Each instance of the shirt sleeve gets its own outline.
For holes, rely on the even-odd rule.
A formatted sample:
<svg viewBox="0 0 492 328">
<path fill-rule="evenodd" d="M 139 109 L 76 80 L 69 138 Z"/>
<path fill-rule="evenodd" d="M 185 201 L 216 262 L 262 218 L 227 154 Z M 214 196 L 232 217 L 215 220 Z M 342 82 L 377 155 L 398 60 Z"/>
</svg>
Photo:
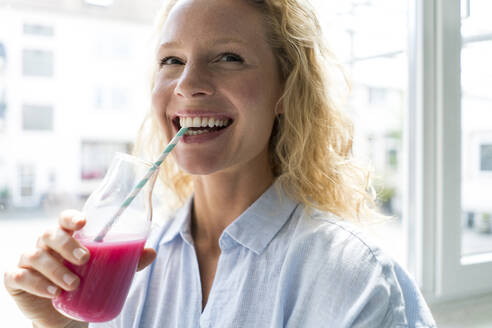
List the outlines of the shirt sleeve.
<svg viewBox="0 0 492 328">
<path fill-rule="evenodd" d="M 405 302 L 405 311 L 409 325 L 409 327 L 437 327 L 429 308 L 416 283 L 404 269 L 397 264 L 394 267 L 396 276 L 397 278 L 403 294 Z"/>
<path fill-rule="evenodd" d="M 431 328 L 436 326 L 432 316 L 417 286 L 405 271 L 389 256 L 363 234 L 342 223 L 333 223 L 329 226 L 316 227 L 297 239 L 289 251 L 284 265 L 286 274 L 281 281 L 281 286 L 288 286 L 287 290 L 282 293 L 284 322 L 287 327 L 322 327 L 329 323 L 330 328 L 364 328 L 368 327 L 389 328 Z"/>
<path fill-rule="evenodd" d="M 430 311 L 419 289 L 416 284 L 399 264 L 381 255 L 375 258 L 376 263 L 371 274 L 367 276 L 367 283 L 361 291 L 360 295 L 354 304 L 358 310 L 353 323 L 350 327 L 365 327 L 428 328 L 432 328 L 436 327 Z"/>
<path fill-rule="evenodd" d="M 349 312 L 351 315 L 347 318 L 353 322 L 347 323 L 347 327 L 378 327 L 385 328 L 396 327 L 400 328 L 405 327 L 409 327 L 405 312 L 405 305 L 403 296 L 397 282 L 394 278 L 392 266 L 387 264 L 383 264 L 376 262 L 371 272 L 365 275 L 365 281 L 359 285 L 360 291 L 354 294 L 354 301 Z"/>
</svg>

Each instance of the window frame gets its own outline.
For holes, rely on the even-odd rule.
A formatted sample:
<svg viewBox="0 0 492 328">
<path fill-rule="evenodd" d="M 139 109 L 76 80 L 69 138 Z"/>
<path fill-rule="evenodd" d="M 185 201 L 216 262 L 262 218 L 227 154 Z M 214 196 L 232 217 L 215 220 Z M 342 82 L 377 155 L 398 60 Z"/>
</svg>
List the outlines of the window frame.
<svg viewBox="0 0 492 328">
<path fill-rule="evenodd" d="M 431 303 L 456 299 L 492 292 L 492 280 L 485 277 L 492 277 L 492 254 L 461 256 L 461 249 L 461 107 L 461 24 L 460 1 L 444 0 L 416 0 L 409 2 L 409 109 L 407 115 L 407 131 L 406 146 L 408 150 L 408 156 L 406 164 L 408 188 L 405 213 L 408 219 L 404 221 L 408 239 L 408 267 L 418 282 L 425 297 Z"/>
</svg>

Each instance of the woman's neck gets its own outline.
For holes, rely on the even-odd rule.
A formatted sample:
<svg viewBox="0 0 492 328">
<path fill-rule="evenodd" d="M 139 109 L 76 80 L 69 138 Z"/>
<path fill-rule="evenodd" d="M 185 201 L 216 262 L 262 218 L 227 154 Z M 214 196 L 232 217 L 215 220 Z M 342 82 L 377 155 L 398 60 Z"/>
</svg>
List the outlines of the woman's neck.
<svg viewBox="0 0 492 328">
<path fill-rule="evenodd" d="M 195 242 L 200 242 L 211 247 L 218 248 L 218 240 L 224 229 L 262 195 L 274 181 L 274 176 L 269 166 L 250 167 L 234 172 L 229 172 L 204 176 L 197 176 L 194 180 L 194 198 L 192 216 L 192 225 L 191 229 L 193 238 Z"/>
</svg>

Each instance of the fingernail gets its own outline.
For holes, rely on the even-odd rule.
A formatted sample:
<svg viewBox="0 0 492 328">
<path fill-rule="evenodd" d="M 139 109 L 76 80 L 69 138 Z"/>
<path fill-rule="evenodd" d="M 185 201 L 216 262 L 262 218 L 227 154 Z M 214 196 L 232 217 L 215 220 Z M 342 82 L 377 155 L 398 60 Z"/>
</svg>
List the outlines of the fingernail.
<svg viewBox="0 0 492 328">
<path fill-rule="evenodd" d="M 71 285 L 73 284 L 76 279 L 76 277 L 74 275 L 70 274 L 64 274 L 63 279 L 66 284 Z"/>
<path fill-rule="evenodd" d="M 81 260 L 87 253 L 87 251 L 81 248 L 76 248 L 73 252 L 74 256 L 79 260 Z"/>
<path fill-rule="evenodd" d="M 51 285 L 47 287 L 48 292 L 53 295 L 56 295 L 58 289 L 54 286 Z"/>
<path fill-rule="evenodd" d="M 73 224 L 77 225 L 79 223 L 84 220 L 84 216 L 82 215 L 77 215 L 73 217 L 72 220 Z"/>
</svg>

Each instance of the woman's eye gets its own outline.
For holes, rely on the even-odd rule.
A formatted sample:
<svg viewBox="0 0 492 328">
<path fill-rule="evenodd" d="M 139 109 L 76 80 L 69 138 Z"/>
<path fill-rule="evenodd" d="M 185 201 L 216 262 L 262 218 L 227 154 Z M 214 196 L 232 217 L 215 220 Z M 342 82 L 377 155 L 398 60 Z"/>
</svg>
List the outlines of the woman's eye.
<svg viewBox="0 0 492 328">
<path fill-rule="evenodd" d="M 180 65 L 183 63 L 178 58 L 174 57 L 165 57 L 160 60 L 160 65 L 161 67 L 165 65 Z"/>
<path fill-rule="evenodd" d="M 225 53 L 220 56 L 219 61 L 226 62 L 236 62 L 243 63 L 244 61 L 241 56 L 238 55 L 233 53 Z"/>
</svg>

